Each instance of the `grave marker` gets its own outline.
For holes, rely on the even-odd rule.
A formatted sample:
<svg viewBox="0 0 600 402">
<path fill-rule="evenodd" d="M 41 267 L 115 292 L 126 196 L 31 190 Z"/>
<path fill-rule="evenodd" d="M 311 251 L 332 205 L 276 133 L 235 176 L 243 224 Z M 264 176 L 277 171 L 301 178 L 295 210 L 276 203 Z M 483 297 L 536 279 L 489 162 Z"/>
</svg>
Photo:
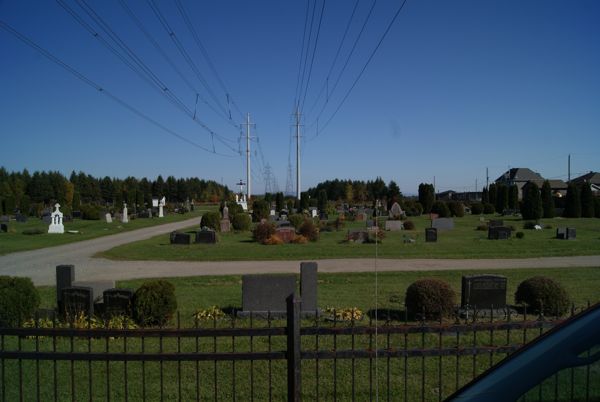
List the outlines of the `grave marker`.
<svg viewBox="0 0 600 402">
<path fill-rule="evenodd" d="M 89 287 L 83 287 L 73 286 L 62 289 L 62 312 L 63 316 L 67 316 L 72 319 L 80 313 L 84 313 L 87 317 L 91 317 L 93 314 L 93 289 Z"/>
<path fill-rule="evenodd" d="M 453 230 L 454 228 L 454 220 L 451 218 L 435 218 L 437 219 L 432 219 L 432 222 L 431 227 L 440 230 Z"/>
<path fill-rule="evenodd" d="M 129 289 L 125 289 L 111 288 L 113 289 L 108 289 L 103 292 L 104 311 L 107 316 L 113 316 L 117 315 L 130 316 L 132 311 L 131 309 L 132 305 L 133 291 Z"/>
<path fill-rule="evenodd" d="M 473 275 L 462 277 L 461 296 L 461 308 L 481 309 L 504 308 L 506 304 L 507 277 L 499 275 Z"/>
<path fill-rule="evenodd" d="M 64 234 L 63 217 L 63 213 L 59 209 L 61 204 L 55 203 L 55 210 L 50 216 L 51 219 L 49 228 L 47 233 L 59 234 Z"/>
<path fill-rule="evenodd" d="M 191 240 L 190 234 L 173 231 L 170 235 L 170 244 L 174 244 L 189 245 Z"/>
<path fill-rule="evenodd" d="M 488 230 L 488 239 L 493 240 L 506 240 L 510 238 L 511 236 L 511 232 L 512 232 L 510 228 L 502 226 L 498 226 L 494 227 L 489 227 Z"/>
<path fill-rule="evenodd" d="M 285 313 L 286 309 L 286 298 L 294 293 L 296 286 L 296 280 L 295 275 L 242 275 L 242 308 L 244 312 L 263 313 L 271 312 L 277 314 Z"/>
<path fill-rule="evenodd" d="M 59 265 L 55 267 L 56 273 L 56 296 L 57 304 L 59 311 L 63 311 L 62 304 L 62 290 L 66 288 L 71 287 L 73 282 L 75 279 L 75 269 L 74 265 Z"/>
<path fill-rule="evenodd" d="M 316 262 L 301 262 L 300 267 L 300 288 L 302 304 L 301 305 L 301 310 L 308 312 L 317 312 L 317 278 L 318 266 Z"/>
<path fill-rule="evenodd" d="M 425 241 L 428 242 L 437 242 L 437 228 L 425 228 Z"/>
<path fill-rule="evenodd" d="M 8 227 L 6 223 L 1 223 L 0 226 L 0 232 L 2 232 L 7 233 L 8 231 Z"/>
<path fill-rule="evenodd" d="M 196 234 L 195 239 L 195 243 L 206 244 L 215 244 L 217 241 L 216 231 L 208 229 L 202 229 L 204 230 L 197 231 Z"/>
</svg>

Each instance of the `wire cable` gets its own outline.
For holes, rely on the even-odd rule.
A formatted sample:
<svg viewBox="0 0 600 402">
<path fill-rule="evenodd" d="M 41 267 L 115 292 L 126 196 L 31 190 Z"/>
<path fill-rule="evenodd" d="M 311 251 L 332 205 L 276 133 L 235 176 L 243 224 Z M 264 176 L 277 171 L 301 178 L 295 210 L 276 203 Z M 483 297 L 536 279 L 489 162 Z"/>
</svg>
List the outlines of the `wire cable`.
<svg viewBox="0 0 600 402">
<path fill-rule="evenodd" d="M 308 76 L 304 93 L 302 101 L 300 105 L 300 112 L 303 109 L 308 90 L 310 83 L 314 62 L 316 52 L 318 44 L 320 32 L 322 24 L 326 0 L 322 0 L 322 4 L 317 31 L 314 45 L 311 60 Z"/>
</svg>

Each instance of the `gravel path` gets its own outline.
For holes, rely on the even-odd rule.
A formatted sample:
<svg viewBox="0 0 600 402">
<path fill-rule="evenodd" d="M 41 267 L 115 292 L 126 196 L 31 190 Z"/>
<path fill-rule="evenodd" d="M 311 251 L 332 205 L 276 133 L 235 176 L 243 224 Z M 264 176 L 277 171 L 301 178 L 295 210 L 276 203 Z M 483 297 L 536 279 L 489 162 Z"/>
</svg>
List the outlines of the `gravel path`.
<svg viewBox="0 0 600 402">
<path fill-rule="evenodd" d="M 55 285 L 55 266 L 61 264 L 75 264 L 77 280 L 122 279 L 177 276 L 222 275 L 252 273 L 274 273 L 299 272 L 299 261 L 236 261 L 202 262 L 138 261 L 115 261 L 99 258 L 92 258 L 93 254 L 124 244 L 141 240 L 199 224 L 199 218 L 157 226 L 60 246 L 9 254 L 0 257 L 0 275 L 30 276 L 36 285 Z M 476 269 L 533 268 L 571 267 L 600 267 L 600 255 L 592 256 L 552 257 L 520 259 L 377 259 L 377 271 L 471 270 Z M 373 272 L 375 268 L 375 259 L 328 259 L 318 260 L 320 272 Z"/>
</svg>

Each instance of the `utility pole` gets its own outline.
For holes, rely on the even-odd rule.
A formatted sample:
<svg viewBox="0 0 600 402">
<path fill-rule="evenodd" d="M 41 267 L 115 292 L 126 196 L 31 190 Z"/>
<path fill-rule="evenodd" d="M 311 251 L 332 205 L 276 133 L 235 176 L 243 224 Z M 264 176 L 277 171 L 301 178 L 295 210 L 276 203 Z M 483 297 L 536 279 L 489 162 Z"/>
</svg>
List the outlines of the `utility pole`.
<svg viewBox="0 0 600 402">
<path fill-rule="evenodd" d="M 255 125 L 250 123 L 250 113 L 247 113 L 246 124 L 242 124 L 246 126 L 246 153 L 247 175 L 247 202 L 249 203 L 251 195 L 251 172 L 250 151 L 250 142 L 251 138 L 250 133 L 250 129 L 251 125 Z"/>
<path fill-rule="evenodd" d="M 571 156 L 569 153 L 568 158 L 568 182 L 572 181 L 571 180 Z"/>
<path fill-rule="evenodd" d="M 486 188 L 490 189 L 489 188 L 489 171 L 487 166 L 486 168 Z"/>
<path fill-rule="evenodd" d="M 299 201 L 301 197 L 301 186 L 300 163 L 300 115 L 298 107 L 296 107 L 296 114 L 295 112 L 296 120 L 296 124 L 295 122 L 296 130 L 296 187 L 296 197 Z"/>
</svg>

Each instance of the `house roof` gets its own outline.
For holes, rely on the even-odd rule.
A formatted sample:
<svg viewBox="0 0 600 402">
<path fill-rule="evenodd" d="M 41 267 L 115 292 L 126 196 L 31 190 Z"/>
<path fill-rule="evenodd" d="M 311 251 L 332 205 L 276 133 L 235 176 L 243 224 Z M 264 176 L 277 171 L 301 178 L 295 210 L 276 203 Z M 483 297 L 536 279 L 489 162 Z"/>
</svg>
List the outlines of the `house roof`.
<svg viewBox="0 0 600 402">
<path fill-rule="evenodd" d="M 544 179 L 540 174 L 535 172 L 528 168 L 511 168 L 502 175 L 495 181 L 500 182 L 505 182 L 509 181 L 516 182 L 525 182 L 532 181 L 537 183 L 542 181 L 543 183 Z"/>
<path fill-rule="evenodd" d="M 572 180 L 572 182 L 579 183 L 583 183 L 585 182 L 599 185 L 600 183 L 600 173 L 592 171 L 588 173 L 578 177 Z"/>
<path fill-rule="evenodd" d="M 548 181 L 550 185 L 551 189 L 555 190 L 564 189 L 566 190 L 568 186 L 567 183 L 562 180 L 558 179 L 553 179 L 555 180 L 548 180 Z"/>
</svg>

